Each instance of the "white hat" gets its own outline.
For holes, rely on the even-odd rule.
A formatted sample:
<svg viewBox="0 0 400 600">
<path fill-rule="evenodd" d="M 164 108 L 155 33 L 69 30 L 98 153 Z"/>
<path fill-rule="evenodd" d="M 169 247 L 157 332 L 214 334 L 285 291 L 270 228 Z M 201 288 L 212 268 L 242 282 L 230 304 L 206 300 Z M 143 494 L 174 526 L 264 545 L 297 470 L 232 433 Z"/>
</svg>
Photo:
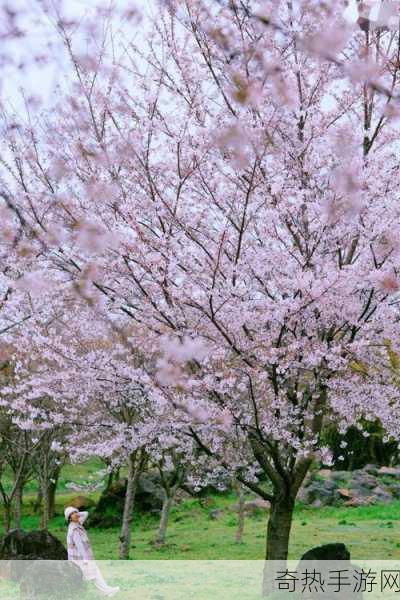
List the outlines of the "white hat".
<svg viewBox="0 0 400 600">
<path fill-rule="evenodd" d="M 75 512 L 79 512 L 77 508 L 70 506 L 66 508 L 65 508 L 64 512 L 65 520 L 68 522 L 71 515 L 72 514 Z"/>
</svg>

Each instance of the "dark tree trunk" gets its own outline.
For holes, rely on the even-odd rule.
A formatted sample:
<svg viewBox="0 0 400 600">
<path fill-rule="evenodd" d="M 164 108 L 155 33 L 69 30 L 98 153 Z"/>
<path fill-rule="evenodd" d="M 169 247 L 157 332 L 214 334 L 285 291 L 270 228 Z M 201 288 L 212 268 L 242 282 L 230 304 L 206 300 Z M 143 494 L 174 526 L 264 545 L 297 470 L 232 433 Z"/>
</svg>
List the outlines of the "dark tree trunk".
<svg viewBox="0 0 400 600">
<path fill-rule="evenodd" d="M 294 508 L 294 501 L 290 498 L 283 496 L 275 498 L 271 504 L 270 516 L 268 522 L 266 552 L 266 560 L 287 560 L 289 544 L 289 540 Z"/>
<path fill-rule="evenodd" d="M 55 514 L 55 503 L 56 493 L 58 482 L 58 476 L 54 483 L 50 482 L 48 490 L 48 516 L 49 520 L 53 518 Z"/>
<path fill-rule="evenodd" d="M 271 506 L 267 529 L 266 554 L 266 559 L 263 576 L 263 595 L 266 596 L 274 591 L 276 586 L 276 572 L 286 568 L 289 545 L 289 541 L 295 502 L 293 496 L 283 493 L 277 495 L 275 494 L 271 503 Z"/>
<path fill-rule="evenodd" d="M 53 468 L 51 477 L 48 484 L 48 517 L 50 521 L 55 515 L 55 503 L 56 495 L 61 469 L 61 464 Z"/>
<path fill-rule="evenodd" d="M 40 509 L 42 502 L 42 491 L 40 486 L 39 484 L 39 489 L 38 489 L 36 498 L 33 509 L 35 513 L 38 513 Z"/>
<path fill-rule="evenodd" d="M 5 533 L 9 532 L 11 528 L 11 504 L 7 502 L 7 503 L 3 502 L 3 521 L 4 529 Z"/>
<path fill-rule="evenodd" d="M 114 481 L 114 472 L 112 471 L 110 472 L 109 473 L 107 479 L 105 491 L 109 491 Z"/>
<path fill-rule="evenodd" d="M 22 506 L 23 496 L 23 484 L 21 483 L 16 487 L 15 493 L 15 497 L 14 520 L 14 524 L 16 529 L 21 529 Z"/>
</svg>

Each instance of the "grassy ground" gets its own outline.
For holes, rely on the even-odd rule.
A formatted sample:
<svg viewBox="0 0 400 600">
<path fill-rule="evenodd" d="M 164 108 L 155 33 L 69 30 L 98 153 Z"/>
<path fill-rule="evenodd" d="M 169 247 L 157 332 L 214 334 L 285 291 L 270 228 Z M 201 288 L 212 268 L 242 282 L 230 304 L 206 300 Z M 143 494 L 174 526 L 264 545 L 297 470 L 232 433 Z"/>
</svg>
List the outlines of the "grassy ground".
<svg viewBox="0 0 400 600">
<path fill-rule="evenodd" d="M 268 514 L 262 511 L 246 519 L 243 544 L 236 544 L 234 540 L 237 522 L 237 517 L 231 506 L 238 502 L 234 493 L 224 496 L 218 495 L 208 500 L 208 506 L 202 506 L 198 500 L 186 500 L 172 510 L 166 546 L 158 550 L 152 544 L 159 520 L 154 516 L 143 516 L 134 518 L 133 527 L 131 559 L 181 560 L 223 560 L 238 559 L 245 560 L 264 559 L 266 525 Z M 331 542 L 344 542 L 349 548 L 353 559 L 395 560 L 400 558 L 400 500 L 387 505 L 377 505 L 368 507 L 348 508 L 327 507 L 315 509 L 299 505 L 295 511 L 289 558 L 297 559 L 308 549 L 319 544 Z M 59 493 L 57 497 L 57 515 L 51 522 L 49 530 L 65 543 L 66 527 L 62 514 L 64 505 L 77 493 L 67 489 L 71 481 L 79 483 L 96 479 L 101 463 L 95 460 L 83 465 L 65 466 L 60 479 Z M 118 559 L 118 529 L 90 529 L 89 534 L 97 559 Z M 24 506 L 23 526 L 26 530 L 38 528 L 39 519 L 32 509 L 35 496 L 35 487 L 33 483 L 26 490 Z M 213 519 L 210 512 L 216 509 L 224 509 L 218 519 Z M 89 495 L 96 500 L 99 492 Z"/>
<path fill-rule="evenodd" d="M 164 548 L 156 549 L 152 543 L 158 524 L 158 518 L 147 516 L 134 519 L 131 557 L 135 559 L 177 559 L 181 560 L 194 559 L 238 559 L 245 560 L 262 559 L 264 554 L 267 513 L 262 512 L 246 519 L 245 530 L 242 545 L 234 542 L 237 518 L 230 506 L 236 502 L 234 495 L 213 497 L 212 506 L 202 507 L 197 500 L 188 500 L 172 510 L 167 542 Z M 327 508 L 313 509 L 299 506 L 295 512 L 289 558 L 296 559 L 309 548 L 323 543 L 334 542 L 345 542 L 355 559 L 366 559 L 383 560 L 400 558 L 400 500 L 389 505 L 354 508 Z M 100 559 L 117 559 L 119 529 L 90 529 L 89 533 L 96 557 Z M 65 542 L 66 528 L 64 520 L 61 514 L 51 521 L 50 531 Z M 25 506 L 23 526 L 26 530 L 38 528 L 39 518 L 32 514 L 29 506 Z M 59 514 L 71 496 L 60 494 L 57 499 Z M 216 519 L 212 519 L 210 514 L 216 507 L 225 511 Z"/>
</svg>

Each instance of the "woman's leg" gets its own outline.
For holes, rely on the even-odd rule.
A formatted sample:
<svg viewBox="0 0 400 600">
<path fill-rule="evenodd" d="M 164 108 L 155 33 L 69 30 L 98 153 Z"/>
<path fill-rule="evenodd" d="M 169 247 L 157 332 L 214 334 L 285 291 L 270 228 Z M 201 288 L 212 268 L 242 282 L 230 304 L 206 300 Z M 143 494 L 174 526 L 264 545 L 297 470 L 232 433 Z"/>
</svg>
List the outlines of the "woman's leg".
<svg viewBox="0 0 400 600">
<path fill-rule="evenodd" d="M 93 582 L 97 588 L 101 591 L 105 593 L 107 593 L 114 590 L 115 588 L 110 587 L 106 582 L 104 579 L 100 570 L 96 563 L 95 564 L 94 561 L 92 566 L 94 578 Z"/>
</svg>

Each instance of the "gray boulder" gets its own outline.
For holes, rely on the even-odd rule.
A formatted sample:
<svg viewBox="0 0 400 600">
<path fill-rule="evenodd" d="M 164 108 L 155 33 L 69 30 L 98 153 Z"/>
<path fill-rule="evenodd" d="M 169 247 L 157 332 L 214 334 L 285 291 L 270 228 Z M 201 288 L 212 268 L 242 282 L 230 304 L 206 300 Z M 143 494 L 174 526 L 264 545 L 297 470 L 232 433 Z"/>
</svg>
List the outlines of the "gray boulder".
<svg viewBox="0 0 400 600">
<path fill-rule="evenodd" d="M 372 464 L 367 464 L 364 468 L 363 470 L 368 473 L 375 476 L 378 475 L 379 468 L 376 465 Z"/>
<path fill-rule="evenodd" d="M 388 503 L 392 501 L 392 495 L 387 491 L 378 485 L 377 487 L 373 488 L 372 493 L 378 501 L 384 503 Z"/>
<path fill-rule="evenodd" d="M 126 478 L 116 482 L 108 489 L 104 490 L 93 512 L 90 516 L 88 522 L 89 527 L 109 528 L 120 526 L 122 519 L 124 503 L 126 493 L 127 483 Z M 159 481 L 159 475 L 154 472 L 147 472 L 140 476 L 138 482 L 138 488 L 135 497 L 134 510 L 137 512 L 155 512 L 161 510 L 163 493 Z"/>
<path fill-rule="evenodd" d="M 67 551 L 61 542 L 54 536 L 46 530 L 36 530 L 28 532 L 21 530 L 14 529 L 3 536 L 0 540 L 0 560 L 56 560 L 58 561 L 68 559 Z"/>
<path fill-rule="evenodd" d="M 299 492 L 298 499 L 307 504 L 316 507 L 327 505 L 336 505 L 359 506 L 374 503 L 388 503 L 394 498 L 400 498 L 400 467 L 378 467 L 368 464 L 365 468 L 348 471 L 333 471 L 329 469 L 323 469 L 311 472 Z"/>
<path fill-rule="evenodd" d="M 363 487 L 368 489 L 372 489 L 378 485 L 378 481 L 377 478 L 367 474 L 364 478 L 360 479 L 360 483 Z"/>
<path fill-rule="evenodd" d="M 216 520 L 220 518 L 224 513 L 223 509 L 214 509 L 209 512 L 209 518 L 213 520 Z"/>
<path fill-rule="evenodd" d="M 337 485 L 334 480 L 328 479 L 324 482 L 324 489 L 332 492 L 336 489 Z"/>
<path fill-rule="evenodd" d="M 397 478 L 400 478 L 400 467 L 389 467 L 383 466 L 379 468 L 378 473 L 379 476 L 389 476 Z"/>
</svg>

